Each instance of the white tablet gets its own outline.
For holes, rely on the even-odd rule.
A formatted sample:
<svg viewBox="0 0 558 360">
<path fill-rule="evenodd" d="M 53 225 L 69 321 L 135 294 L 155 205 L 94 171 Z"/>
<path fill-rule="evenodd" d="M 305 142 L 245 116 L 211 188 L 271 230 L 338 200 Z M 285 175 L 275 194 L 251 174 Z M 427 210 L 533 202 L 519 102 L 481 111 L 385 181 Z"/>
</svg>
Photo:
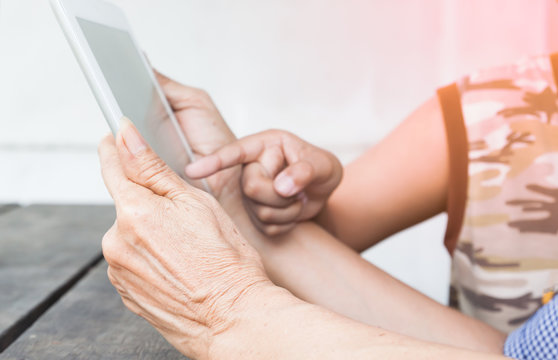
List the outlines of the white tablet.
<svg viewBox="0 0 558 360">
<path fill-rule="evenodd" d="M 125 116 L 131 120 L 152 148 L 176 172 L 185 179 L 184 168 L 193 158 L 193 154 L 184 134 L 175 117 L 172 110 L 160 88 L 151 67 L 135 41 L 124 13 L 117 6 L 101 0 L 51 0 L 51 4 L 59 23 L 65 34 L 113 133 L 117 132 L 121 118 Z M 204 187 L 209 190 L 205 182 Z"/>
</svg>

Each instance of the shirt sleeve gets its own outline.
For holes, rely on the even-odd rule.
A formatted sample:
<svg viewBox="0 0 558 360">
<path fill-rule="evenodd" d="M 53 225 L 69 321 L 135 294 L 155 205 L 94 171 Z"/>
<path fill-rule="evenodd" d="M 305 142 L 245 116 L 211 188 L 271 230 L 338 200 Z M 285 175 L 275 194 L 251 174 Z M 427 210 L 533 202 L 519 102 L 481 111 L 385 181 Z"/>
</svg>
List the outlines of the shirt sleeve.
<svg viewBox="0 0 558 360">
<path fill-rule="evenodd" d="M 465 210 L 467 196 L 468 178 L 468 143 L 462 108 L 460 91 L 456 83 L 450 85 L 439 89 L 437 93 L 443 115 L 449 152 L 449 175 L 447 201 L 446 207 L 448 215 L 446 231 L 444 239 L 444 243 L 450 254 L 452 254 L 457 244 L 458 239 L 462 226 Z"/>
<path fill-rule="evenodd" d="M 509 357 L 522 360 L 553 359 L 558 359 L 558 297 L 554 296 L 552 300 L 541 308 L 523 325 L 511 333 L 506 340 L 504 347 L 504 354 Z"/>
</svg>

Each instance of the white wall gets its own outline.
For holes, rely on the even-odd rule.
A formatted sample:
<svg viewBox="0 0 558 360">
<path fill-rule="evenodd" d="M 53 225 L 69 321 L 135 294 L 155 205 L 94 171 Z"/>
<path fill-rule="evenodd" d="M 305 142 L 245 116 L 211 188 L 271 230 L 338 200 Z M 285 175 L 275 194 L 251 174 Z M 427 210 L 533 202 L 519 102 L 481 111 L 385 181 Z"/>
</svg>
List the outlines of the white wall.
<svg viewBox="0 0 558 360">
<path fill-rule="evenodd" d="M 286 0 L 280 1 L 226 0 L 114 0 L 127 11 L 138 37 L 154 65 L 164 72 L 188 84 L 205 88 L 211 93 L 226 119 L 238 136 L 273 127 L 290 130 L 310 141 L 333 151 L 346 162 L 389 132 L 402 118 L 440 86 L 475 68 L 511 61 L 525 54 L 536 54 L 558 49 L 557 6 L 553 0 L 376 0 Z M 0 0 L 0 202 L 76 202 L 97 203 L 110 201 L 100 179 L 95 151 L 97 142 L 108 129 L 45 0 Z M 446 298 L 448 260 L 441 243 L 445 219 L 441 216 L 378 247 L 365 256 L 440 301 Z"/>
</svg>

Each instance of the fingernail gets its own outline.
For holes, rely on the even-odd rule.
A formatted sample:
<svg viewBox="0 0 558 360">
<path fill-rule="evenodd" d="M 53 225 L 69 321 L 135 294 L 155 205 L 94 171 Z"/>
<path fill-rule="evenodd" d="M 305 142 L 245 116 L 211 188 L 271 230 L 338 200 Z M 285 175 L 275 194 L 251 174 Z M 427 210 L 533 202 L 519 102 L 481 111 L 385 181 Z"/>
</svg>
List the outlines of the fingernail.
<svg viewBox="0 0 558 360">
<path fill-rule="evenodd" d="M 277 192 L 278 192 L 283 196 L 292 196 L 295 192 L 295 185 L 293 179 L 289 176 L 285 174 L 280 174 L 274 181 L 274 186 Z"/>
<path fill-rule="evenodd" d="M 145 141 L 141 135 L 137 130 L 130 120 L 124 117 L 121 121 L 121 127 L 120 131 L 125 145 L 130 153 L 134 155 L 138 154 L 146 149 L 147 145 Z"/>
</svg>

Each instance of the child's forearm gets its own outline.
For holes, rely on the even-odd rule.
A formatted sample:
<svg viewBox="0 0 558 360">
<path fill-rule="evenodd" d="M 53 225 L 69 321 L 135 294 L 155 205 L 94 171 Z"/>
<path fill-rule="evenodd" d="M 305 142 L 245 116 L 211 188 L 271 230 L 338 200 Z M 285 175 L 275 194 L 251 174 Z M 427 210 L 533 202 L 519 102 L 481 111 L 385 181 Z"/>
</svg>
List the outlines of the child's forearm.
<svg viewBox="0 0 558 360">
<path fill-rule="evenodd" d="M 371 325 L 381 327 L 394 332 L 423 340 L 486 352 L 501 353 L 505 336 L 496 330 L 474 319 L 465 316 L 434 301 L 395 279 L 366 261 L 313 222 L 303 223 L 287 234 L 276 238 L 268 238 L 253 228 L 249 219 L 240 211 L 236 211 L 235 221 L 245 236 L 256 248 L 262 257 L 267 273 L 276 284 L 286 288 L 303 300 L 316 304 L 353 319 Z"/>
</svg>

